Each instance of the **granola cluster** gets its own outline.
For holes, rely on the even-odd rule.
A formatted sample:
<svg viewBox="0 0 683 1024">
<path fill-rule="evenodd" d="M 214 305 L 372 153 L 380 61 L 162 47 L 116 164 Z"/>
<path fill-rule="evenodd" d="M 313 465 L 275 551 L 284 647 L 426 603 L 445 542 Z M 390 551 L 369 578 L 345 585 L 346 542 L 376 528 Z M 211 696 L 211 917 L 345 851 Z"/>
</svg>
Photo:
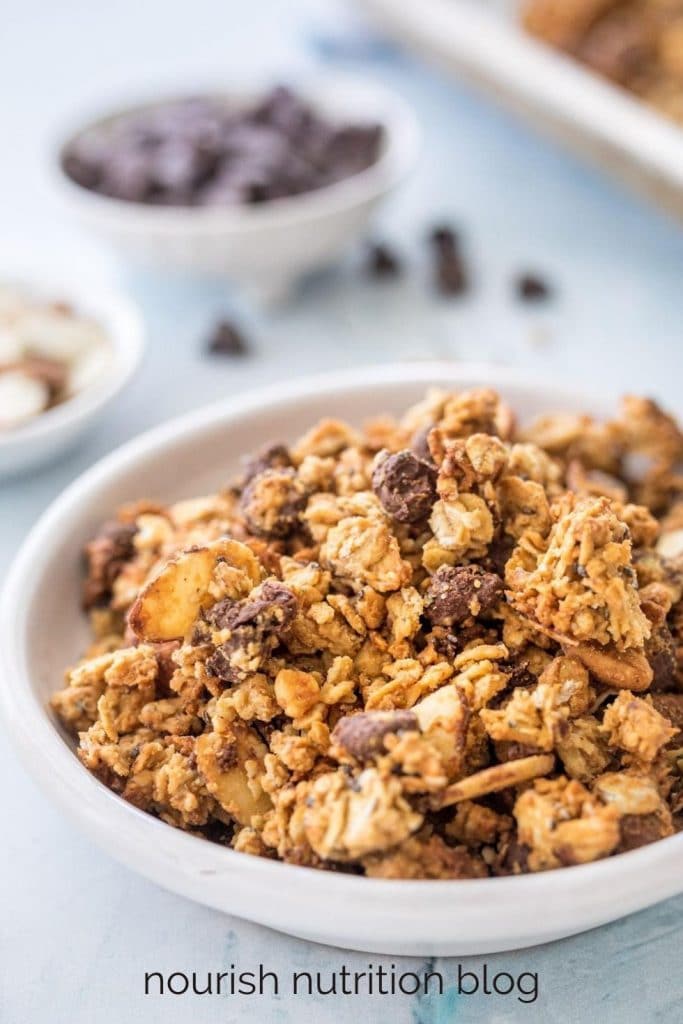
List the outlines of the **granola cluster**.
<svg viewBox="0 0 683 1024">
<path fill-rule="evenodd" d="M 683 123 L 683 0 L 526 0 L 523 9 L 523 21 L 528 31 L 550 44 L 568 53 L 601 75 L 634 93 L 674 120 Z"/>
<path fill-rule="evenodd" d="M 78 740 L 78 755 L 86 767 L 123 799 L 177 827 L 241 851 L 302 865 L 385 878 L 470 878 L 544 870 L 603 858 L 673 834 L 683 820 L 683 436 L 674 421 L 651 401 L 628 397 L 618 418 L 605 424 L 583 415 L 550 414 L 523 430 L 497 393 L 486 389 L 455 394 L 432 392 L 399 420 L 378 417 L 361 432 L 337 420 L 325 420 L 291 446 L 272 444 L 247 460 L 242 477 L 219 494 L 165 505 L 145 501 L 122 508 L 87 545 L 84 599 L 94 628 L 94 643 L 51 702 L 61 722 Z"/>
</svg>

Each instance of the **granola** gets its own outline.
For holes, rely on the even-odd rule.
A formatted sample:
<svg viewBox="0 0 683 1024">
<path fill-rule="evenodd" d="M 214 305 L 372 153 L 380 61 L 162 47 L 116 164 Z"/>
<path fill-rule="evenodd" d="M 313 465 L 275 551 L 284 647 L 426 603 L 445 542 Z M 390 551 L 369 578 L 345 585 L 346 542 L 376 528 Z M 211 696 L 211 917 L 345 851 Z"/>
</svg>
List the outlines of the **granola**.
<svg viewBox="0 0 683 1024">
<path fill-rule="evenodd" d="M 383 878 L 472 878 L 546 870 L 606 857 L 671 835 L 683 822 L 683 437 L 674 421 L 650 401 L 628 398 L 620 415 L 608 424 L 562 414 L 522 427 L 498 395 L 488 389 L 456 394 L 433 392 L 398 421 L 384 416 L 360 430 L 326 419 L 291 446 L 272 444 L 247 460 L 242 476 L 220 493 L 167 505 L 143 502 L 121 509 L 85 547 L 84 605 L 92 619 L 93 643 L 51 702 L 85 766 L 123 799 L 179 828 L 243 852 L 306 866 Z"/>
<path fill-rule="evenodd" d="M 683 0 L 526 0 L 521 11 L 525 28 L 543 41 L 569 54 L 599 74 L 638 96 L 672 119 L 683 124 Z"/>
</svg>

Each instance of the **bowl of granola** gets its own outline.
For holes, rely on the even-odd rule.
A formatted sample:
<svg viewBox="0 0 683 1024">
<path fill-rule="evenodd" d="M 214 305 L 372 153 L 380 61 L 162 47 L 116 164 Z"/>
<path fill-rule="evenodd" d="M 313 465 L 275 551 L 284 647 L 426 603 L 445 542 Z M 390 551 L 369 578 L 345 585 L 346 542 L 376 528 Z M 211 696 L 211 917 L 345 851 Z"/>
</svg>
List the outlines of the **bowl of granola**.
<svg viewBox="0 0 683 1024">
<path fill-rule="evenodd" d="M 32 531 L 9 574 L 0 611 L 1 698 L 6 721 L 28 770 L 59 805 L 110 854 L 163 886 L 210 906 L 308 939 L 362 950 L 400 954 L 474 954 L 532 945 L 594 927 L 681 892 L 681 805 L 683 521 L 678 500 L 683 438 L 674 420 L 649 399 L 626 398 L 621 409 L 503 368 L 418 363 L 367 368 L 277 385 L 192 413 L 146 434 L 101 461 L 60 496 Z"/>
</svg>

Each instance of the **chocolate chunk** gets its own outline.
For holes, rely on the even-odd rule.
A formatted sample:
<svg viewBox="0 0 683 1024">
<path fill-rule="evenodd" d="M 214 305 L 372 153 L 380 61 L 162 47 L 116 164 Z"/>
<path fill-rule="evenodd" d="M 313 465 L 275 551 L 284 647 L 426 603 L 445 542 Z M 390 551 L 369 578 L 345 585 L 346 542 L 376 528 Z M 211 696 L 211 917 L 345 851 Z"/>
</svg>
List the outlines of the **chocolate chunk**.
<svg viewBox="0 0 683 1024">
<path fill-rule="evenodd" d="M 641 814 L 628 814 L 621 817 L 619 821 L 621 840 L 616 852 L 626 852 L 659 840 L 667 834 L 663 827 L 661 817 L 657 813 Z"/>
<path fill-rule="evenodd" d="M 429 436 L 434 426 L 430 425 L 419 429 L 414 435 L 411 441 L 411 448 L 415 455 L 421 460 L 429 464 L 434 465 L 434 461 L 430 450 L 428 440 Z"/>
<path fill-rule="evenodd" d="M 401 274 L 401 263 L 397 255 L 385 244 L 376 243 L 371 246 L 369 252 L 367 266 L 370 276 L 379 279 L 395 278 Z"/>
<path fill-rule="evenodd" d="M 335 727 L 332 734 L 333 741 L 341 746 L 350 754 L 360 760 L 365 760 L 384 751 L 384 740 L 387 735 L 408 731 L 419 731 L 418 719 L 414 712 L 406 710 L 367 712 L 348 716 L 340 720 Z"/>
<path fill-rule="evenodd" d="M 249 353 L 249 345 L 244 335 L 233 322 L 225 320 L 219 320 L 212 331 L 207 344 L 208 351 L 212 354 L 232 356 L 243 356 Z"/>
<path fill-rule="evenodd" d="M 391 454 L 385 451 L 379 453 L 372 475 L 372 486 L 384 509 L 397 521 L 407 523 L 417 522 L 426 518 L 429 514 L 437 498 L 436 485 L 437 472 L 435 467 L 420 459 L 411 450 L 404 450 L 395 454 Z"/>
<path fill-rule="evenodd" d="M 206 612 L 206 619 L 219 630 L 230 630 L 230 636 L 206 661 L 208 673 L 228 683 L 237 683 L 247 675 L 240 657 L 234 657 L 247 650 L 250 658 L 262 661 L 269 657 L 296 617 L 298 605 L 295 594 L 280 581 L 268 579 L 245 601 L 222 600 Z"/>
<path fill-rule="evenodd" d="M 450 627 L 489 610 L 499 601 L 503 593 L 503 582 L 499 576 L 488 572 L 475 565 L 460 567 L 444 566 L 439 567 L 432 577 L 426 594 L 424 611 L 427 618 L 435 625 Z"/>
<path fill-rule="evenodd" d="M 306 506 L 308 494 L 294 469 L 288 467 L 267 469 L 250 479 L 243 491 L 240 500 L 240 508 L 248 528 L 256 536 L 278 539 L 286 539 L 301 525 L 301 514 Z"/>
<path fill-rule="evenodd" d="M 105 603 L 111 596 L 113 584 L 125 565 L 135 554 L 133 539 L 138 530 L 135 524 L 112 520 L 104 523 L 96 537 L 85 545 L 85 553 L 88 575 L 84 585 L 83 602 L 86 609 Z"/>
<path fill-rule="evenodd" d="M 543 301 L 550 297 L 551 293 L 550 287 L 540 276 L 530 273 L 524 273 L 519 276 L 516 282 L 516 289 L 518 297 L 525 301 Z"/>
<path fill-rule="evenodd" d="M 652 703 L 657 711 L 671 722 L 672 727 L 678 729 L 680 734 L 683 730 L 683 693 L 654 693 L 652 696 Z M 678 738 L 674 736 L 673 741 L 678 743 Z"/>
<path fill-rule="evenodd" d="M 255 204 L 315 190 L 367 169 L 379 158 L 385 133 L 380 125 L 336 123 L 320 114 L 288 88 L 278 87 L 252 105 L 238 106 L 217 97 L 188 98 L 143 108 L 109 122 L 105 127 L 92 126 L 69 144 L 62 157 L 63 171 L 82 187 L 124 200 L 150 204 L 190 206 L 246 203 Z"/>
<path fill-rule="evenodd" d="M 245 484 L 268 469 L 275 469 L 288 468 L 292 466 L 291 456 L 288 449 L 285 445 L 277 443 L 271 443 L 264 446 L 245 460 L 243 484 Z"/>
<path fill-rule="evenodd" d="M 677 666 L 675 641 L 667 625 L 663 624 L 657 628 L 653 627 L 652 634 L 645 647 L 645 653 L 648 661 L 653 671 L 653 678 L 650 688 L 650 692 L 664 692 L 677 689 Z"/>
<path fill-rule="evenodd" d="M 452 252 L 459 249 L 460 241 L 458 233 L 449 224 L 436 224 L 430 233 L 430 242 L 439 249 L 443 250 L 447 250 Z"/>
</svg>

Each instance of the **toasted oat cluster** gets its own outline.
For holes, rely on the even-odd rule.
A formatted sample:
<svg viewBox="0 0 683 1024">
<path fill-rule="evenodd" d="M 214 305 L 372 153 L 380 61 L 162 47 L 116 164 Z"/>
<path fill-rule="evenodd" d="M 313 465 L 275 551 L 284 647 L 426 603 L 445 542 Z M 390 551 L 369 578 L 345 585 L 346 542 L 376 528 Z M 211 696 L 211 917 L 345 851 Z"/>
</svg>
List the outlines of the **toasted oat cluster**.
<svg viewBox="0 0 683 1024">
<path fill-rule="evenodd" d="M 454 394 L 433 392 L 399 419 L 379 418 L 360 431 L 334 419 L 321 422 L 291 447 L 274 443 L 247 460 L 241 479 L 220 493 L 164 506 L 148 501 L 125 507 L 86 546 L 85 606 L 90 610 L 95 642 L 51 702 L 63 725 L 78 738 L 78 755 L 86 767 L 125 800 L 179 828 L 241 851 L 301 865 L 385 878 L 442 879 L 521 873 L 589 862 L 671 835 L 683 822 L 683 440 L 677 424 L 652 401 L 627 398 L 616 420 L 602 424 L 585 415 L 550 414 L 524 430 L 496 393 L 486 389 Z"/>
<path fill-rule="evenodd" d="M 524 0 L 523 21 L 528 31 L 552 45 L 568 53 L 598 73 L 633 92 L 671 118 L 683 124 L 683 0 Z"/>
</svg>

